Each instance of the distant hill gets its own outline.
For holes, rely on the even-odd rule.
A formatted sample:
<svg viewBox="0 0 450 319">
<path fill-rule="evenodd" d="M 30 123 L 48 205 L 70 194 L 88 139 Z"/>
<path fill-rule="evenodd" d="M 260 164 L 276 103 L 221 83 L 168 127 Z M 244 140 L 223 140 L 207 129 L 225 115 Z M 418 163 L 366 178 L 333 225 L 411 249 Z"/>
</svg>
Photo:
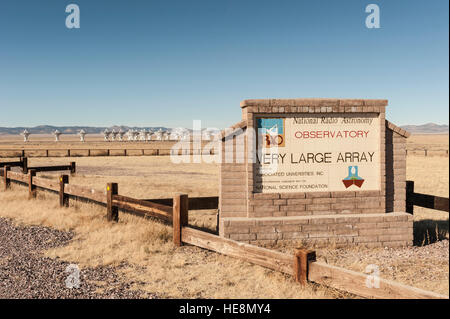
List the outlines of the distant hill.
<svg viewBox="0 0 450 319">
<path fill-rule="evenodd" d="M 413 134 L 448 134 L 449 132 L 449 125 L 440 125 L 433 123 L 426 123 L 428 124 L 418 125 L 409 125 L 401 126 L 401 128 Z"/>
</svg>

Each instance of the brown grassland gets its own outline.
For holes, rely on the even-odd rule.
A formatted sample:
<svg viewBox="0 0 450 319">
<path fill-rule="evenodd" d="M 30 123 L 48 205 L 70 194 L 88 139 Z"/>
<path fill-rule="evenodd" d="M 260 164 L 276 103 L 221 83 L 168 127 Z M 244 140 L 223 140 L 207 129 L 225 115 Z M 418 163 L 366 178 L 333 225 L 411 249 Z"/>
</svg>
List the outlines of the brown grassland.
<svg viewBox="0 0 450 319">
<path fill-rule="evenodd" d="M 0 216 L 10 218 L 17 223 L 28 225 L 41 225 L 76 233 L 75 237 L 68 246 L 60 247 L 46 251 L 44 255 L 54 258 L 58 257 L 83 267 L 103 265 L 116 265 L 124 262 L 128 265 L 121 270 L 121 275 L 138 283 L 134 288 L 154 293 L 167 298 L 349 298 L 354 296 L 322 286 L 310 284 L 303 288 L 294 282 L 291 277 L 257 266 L 191 246 L 173 247 L 171 240 L 171 228 L 157 222 L 120 213 L 119 223 L 107 223 L 104 218 L 105 208 L 72 200 L 69 208 L 59 208 L 56 195 L 38 191 L 38 199 L 28 201 L 26 187 L 14 185 L 10 191 L 0 191 Z M 72 160 L 77 161 L 77 173 L 70 178 L 70 183 L 101 189 L 109 182 L 118 182 L 119 193 L 137 198 L 166 198 L 178 193 L 185 193 L 192 197 L 199 196 L 218 196 L 218 164 L 171 163 L 170 157 L 132 157 L 123 157 L 33 158 L 29 160 L 32 165 L 64 164 Z M 381 277 L 448 295 L 449 263 L 445 261 L 415 257 L 388 261 L 381 268 Z M 448 156 L 422 156 L 410 155 L 407 160 L 407 179 L 415 181 L 416 191 L 445 197 L 449 196 L 449 175 Z M 415 245 L 420 246 L 448 237 L 448 213 L 415 207 L 414 219 Z M 368 250 L 361 248 L 337 249 L 333 247 L 317 250 L 318 259 L 354 270 L 362 272 L 368 264 L 380 262 L 372 252 L 383 253 L 384 248 Z M 216 211 L 191 211 L 188 223 L 213 230 L 216 228 Z M 407 148 L 439 144 L 436 148 L 448 150 L 448 135 L 440 136 L 412 137 Z M 2 138 L 0 142 L 0 148 L 21 148 L 23 143 Z M 285 243 L 271 248 L 291 252 L 299 243 Z M 112 144 L 99 142 L 85 143 L 91 148 Z M 56 143 L 36 142 L 36 147 L 46 148 Z M 58 173 L 41 173 L 41 177 L 56 178 Z M 425 272 L 432 272 L 432 277 L 420 276 Z"/>
</svg>

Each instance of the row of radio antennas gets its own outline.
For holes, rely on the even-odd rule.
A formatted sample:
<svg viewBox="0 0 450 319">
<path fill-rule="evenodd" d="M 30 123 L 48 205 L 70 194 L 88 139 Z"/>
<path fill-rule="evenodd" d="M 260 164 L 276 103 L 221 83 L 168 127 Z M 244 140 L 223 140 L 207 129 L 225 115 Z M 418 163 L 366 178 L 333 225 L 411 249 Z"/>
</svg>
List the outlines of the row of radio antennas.
<svg viewBox="0 0 450 319">
<path fill-rule="evenodd" d="M 140 130 L 141 131 L 130 129 L 126 133 L 121 129 L 117 131 L 114 129 L 111 131 L 106 128 L 103 132 L 104 141 L 150 141 L 154 140 L 159 141 L 191 141 L 191 135 L 189 132 L 185 132 L 179 133 L 175 132 L 163 131 L 161 128 L 157 131 L 148 131 L 144 129 Z M 202 139 L 207 141 L 212 140 L 213 134 L 207 130 L 202 133 Z M 21 134 L 24 138 L 24 142 L 28 142 L 31 134 L 26 128 Z M 85 130 L 81 129 L 78 133 L 81 142 L 85 142 L 85 137 L 87 134 Z M 56 130 L 52 133 L 55 138 L 55 142 L 59 142 L 61 133 L 59 130 Z"/>
</svg>

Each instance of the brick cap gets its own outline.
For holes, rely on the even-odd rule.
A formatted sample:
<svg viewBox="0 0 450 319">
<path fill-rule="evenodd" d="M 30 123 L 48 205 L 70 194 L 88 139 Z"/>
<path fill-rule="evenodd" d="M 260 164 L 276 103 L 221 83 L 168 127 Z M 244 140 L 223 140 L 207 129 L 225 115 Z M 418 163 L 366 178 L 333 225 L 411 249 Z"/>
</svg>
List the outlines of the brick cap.
<svg viewBox="0 0 450 319">
<path fill-rule="evenodd" d="M 253 99 L 243 100 L 240 104 L 241 108 L 244 108 L 248 106 L 263 106 L 267 107 L 284 106 L 334 106 L 338 105 L 345 106 L 388 106 L 388 100 L 382 99 L 348 99 L 326 98 L 296 98 L 294 99 Z"/>
<path fill-rule="evenodd" d="M 223 139 L 232 134 L 237 130 L 240 129 L 245 129 L 247 126 L 247 121 L 245 120 L 241 120 L 241 121 L 233 125 L 228 128 L 221 131 L 220 134 L 220 138 Z"/>
<path fill-rule="evenodd" d="M 386 128 L 391 130 L 396 133 L 406 138 L 410 137 L 411 133 L 397 126 L 391 122 L 387 120 L 385 120 L 386 126 Z"/>
<path fill-rule="evenodd" d="M 246 221 L 262 221 L 281 222 L 279 223 L 305 220 L 317 220 L 331 218 L 338 220 L 349 218 L 362 218 L 369 217 L 367 218 L 388 217 L 395 217 L 406 216 L 411 219 L 411 214 L 403 212 L 392 212 L 390 213 L 373 213 L 351 214 L 340 214 L 318 215 L 294 216 L 260 217 L 224 217 L 220 220 L 237 222 Z"/>
</svg>

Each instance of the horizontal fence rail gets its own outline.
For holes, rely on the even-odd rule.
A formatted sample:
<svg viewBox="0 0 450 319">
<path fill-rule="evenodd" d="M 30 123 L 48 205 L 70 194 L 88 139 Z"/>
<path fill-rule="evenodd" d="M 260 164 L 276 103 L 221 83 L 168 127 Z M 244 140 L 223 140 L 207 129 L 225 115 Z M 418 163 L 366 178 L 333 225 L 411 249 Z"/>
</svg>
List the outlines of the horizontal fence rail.
<svg viewBox="0 0 450 319">
<path fill-rule="evenodd" d="M 112 195 L 112 206 L 116 206 L 116 207 L 130 211 L 134 211 L 152 217 L 162 219 L 166 221 L 172 221 L 172 205 L 168 206 L 143 200 L 136 199 L 121 195 Z"/>
<path fill-rule="evenodd" d="M 449 156 L 449 150 L 435 150 L 421 149 L 423 150 L 417 149 L 410 149 L 412 150 L 405 149 L 406 155 L 425 156 L 425 157 L 430 156 Z"/>
<path fill-rule="evenodd" d="M 20 167 L 22 170 L 22 172 L 27 175 L 29 170 L 33 170 L 36 172 L 41 172 L 60 171 L 69 170 L 72 175 L 76 172 L 76 163 L 71 161 L 69 165 L 46 166 L 31 166 L 31 168 L 28 164 L 28 159 L 27 157 L 23 157 L 18 161 L 0 162 L 0 167 Z"/>
<path fill-rule="evenodd" d="M 367 285 L 368 275 L 365 274 L 320 262 L 309 262 L 308 280 L 320 284 L 349 292 L 366 298 L 389 299 L 448 299 L 448 296 L 409 286 L 381 278 L 373 278 L 376 280 L 372 283 Z"/>
<path fill-rule="evenodd" d="M 214 149 L 162 149 L 163 148 L 155 149 L 124 149 L 94 148 L 90 149 L 86 148 L 87 149 L 27 149 L 23 150 L 5 149 L 0 149 L 0 158 L 29 157 L 85 157 L 118 156 L 158 156 L 181 155 L 215 155 Z"/>
<path fill-rule="evenodd" d="M 188 198 L 188 204 L 189 210 L 206 210 L 217 209 L 218 207 L 219 201 L 219 197 L 215 196 L 216 197 L 202 197 Z M 167 198 L 165 199 L 149 199 L 145 200 L 151 202 L 169 206 L 173 206 L 173 199 L 171 198 Z"/>
<path fill-rule="evenodd" d="M 29 157 L 78 157 L 123 156 L 157 156 L 180 155 L 215 155 L 214 149 L 198 150 L 200 149 L 192 150 L 194 149 L 182 150 L 178 149 L 158 148 L 153 149 L 149 148 L 130 148 L 126 149 L 122 148 L 65 148 L 59 149 L 55 148 L 43 149 L 38 148 L 34 149 L 30 148 L 31 149 L 0 149 L 0 158 Z M 405 150 L 406 155 L 425 156 L 449 156 L 449 150 L 432 150 L 424 149 L 422 150 Z"/>
<path fill-rule="evenodd" d="M 60 171 L 68 170 L 72 173 L 75 173 L 76 169 L 75 168 L 75 162 L 71 162 L 74 164 L 72 165 L 68 165 L 50 166 L 30 167 L 28 167 L 28 170 L 34 170 L 37 172 L 41 172 Z M 25 171 L 24 173 L 26 174 L 27 172 Z"/>
<path fill-rule="evenodd" d="M 186 243 L 206 249 L 218 252 L 222 254 L 242 259 L 249 262 L 284 273 L 291 275 L 293 271 L 294 259 L 292 255 L 287 254 L 244 243 L 239 242 L 208 233 L 188 227 L 182 227 L 182 242 Z"/>
<path fill-rule="evenodd" d="M 14 167 L 18 167 L 18 166 L 22 167 L 23 166 L 23 162 L 22 160 L 20 161 L 12 161 L 4 162 L 0 162 L 0 167 L 7 166 Z"/>
<path fill-rule="evenodd" d="M 179 246 L 185 243 L 232 257 L 286 274 L 292 275 L 295 280 L 303 285 L 309 282 L 313 282 L 349 292 L 367 298 L 429 298 L 448 299 L 448 296 L 443 295 L 379 278 L 378 287 L 373 287 L 366 284 L 368 275 L 316 261 L 316 256 L 314 251 L 303 249 L 296 249 L 293 255 L 280 252 L 249 244 L 239 242 L 221 237 L 189 226 L 188 221 L 189 210 L 218 208 L 218 197 L 206 197 L 190 198 L 184 194 L 177 194 L 171 199 L 162 199 L 144 200 L 118 195 L 118 183 L 108 183 L 105 191 L 69 184 L 69 175 L 61 175 L 58 181 L 51 180 L 36 176 L 36 171 L 31 168 L 27 174 L 11 171 L 9 166 L 4 166 L 0 171 L 6 190 L 10 187 L 11 180 L 28 185 L 30 198 L 36 197 L 36 187 L 46 190 L 59 193 L 60 206 L 65 207 L 69 206 L 69 195 L 84 200 L 88 200 L 102 205 L 106 204 L 107 212 L 106 216 L 109 221 L 119 221 L 119 209 L 129 212 L 152 217 L 172 224 L 174 245 Z"/>
<path fill-rule="evenodd" d="M 414 211 L 414 206 L 417 206 L 432 209 L 449 212 L 449 198 L 441 197 L 433 195 L 423 194 L 414 192 L 414 181 L 406 181 L 406 211 L 412 215 Z"/>
</svg>

